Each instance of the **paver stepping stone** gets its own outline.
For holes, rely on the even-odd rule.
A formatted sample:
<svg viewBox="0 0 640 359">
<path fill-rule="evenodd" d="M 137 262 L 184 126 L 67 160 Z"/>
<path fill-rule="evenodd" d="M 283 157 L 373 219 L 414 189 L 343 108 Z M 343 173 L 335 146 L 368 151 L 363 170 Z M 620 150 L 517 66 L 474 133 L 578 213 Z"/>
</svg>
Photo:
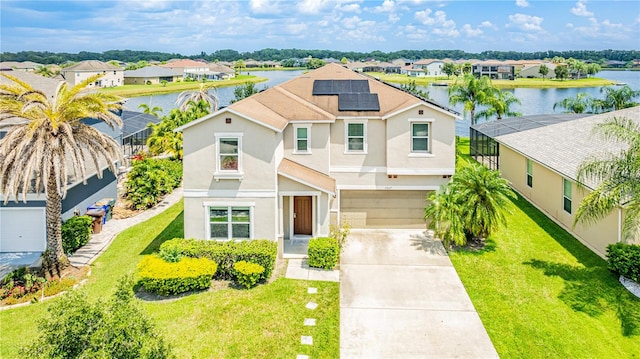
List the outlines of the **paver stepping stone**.
<svg viewBox="0 0 640 359">
<path fill-rule="evenodd" d="M 314 287 L 309 287 L 308 290 L 308 294 L 316 294 L 318 293 L 318 289 Z"/>
<path fill-rule="evenodd" d="M 304 320 L 304 326 L 315 326 L 316 324 L 316 319 L 312 318 L 307 318 L 305 319 Z"/>
<path fill-rule="evenodd" d="M 314 310 L 315 309 L 318 307 L 318 304 L 313 302 L 309 302 L 305 307 L 308 309 Z"/>
<path fill-rule="evenodd" d="M 302 355 L 300 354 L 296 356 L 296 359 L 309 359 L 309 356 L 307 355 Z"/>
<path fill-rule="evenodd" d="M 313 341 L 312 336 L 301 336 L 301 344 L 306 345 L 313 345 Z"/>
</svg>

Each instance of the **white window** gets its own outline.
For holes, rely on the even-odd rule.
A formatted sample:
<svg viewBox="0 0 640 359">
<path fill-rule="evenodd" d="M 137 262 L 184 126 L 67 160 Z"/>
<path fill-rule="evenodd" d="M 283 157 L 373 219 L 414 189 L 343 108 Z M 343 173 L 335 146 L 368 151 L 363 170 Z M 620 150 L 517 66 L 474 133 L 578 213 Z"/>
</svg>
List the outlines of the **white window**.
<svg viewBox="0 0 640 359">
<path fill-rule="evenodd" d="M 221 133 L 215 134 L 216 140 L 216 173 L 226 175 L 242 174 L 242 134 L 232 133 Z"/>
<path fill-rule="evenodd" d="M 346 123 L 346 143 L 346 147 L 345 152 L 350 153 L 366 153 L 367 149 L 366 134 L 366 121 L 351 121 Z"/>
<path fill-rule="evenodd" d="M 526 159 L 526 182 L 528 187 L 532 188 L 533 184 L 533 163 L 530 159 Z"/>
<path fill-rule="evenodd" d="M 252 239 L 252 206 L 235 206 L 226 205 L 222 206 L 212 205 L 208 207 L 209 234 L 208 238 L 220 240 L 243 239 Z"/>
<path fill-rule="evenodd" d="M 563 207 L 564 209 L 567 213 L 571 214 L 572 210 L 572 185 L 571 181 L 568 180 L 563 178 Z"/>
<path fill-rule="evenodd" d="M 425 123 L 416 122 L 411 124 L 411 152 L 416 153 L 429 153 L 430 151 L 429 135 L 430 129 L 430 123 Z"/>
<path fill-rule="evenodd" d="M 311 125 L 305 125 L 303 126 L 299 125 L 294 125 L 294 153 L 303 154 L 307 154 L 311 153 L 310 141 L 311 139 Z"/>
</svg>

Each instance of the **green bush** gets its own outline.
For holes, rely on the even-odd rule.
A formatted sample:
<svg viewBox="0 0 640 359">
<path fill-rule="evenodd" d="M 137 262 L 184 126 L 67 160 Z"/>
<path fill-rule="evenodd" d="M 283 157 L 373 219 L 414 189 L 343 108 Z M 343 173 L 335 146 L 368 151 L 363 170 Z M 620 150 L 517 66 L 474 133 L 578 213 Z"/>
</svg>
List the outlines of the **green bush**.
<svg viewBox="0 0 640 359">
<path fill-rule="evenodd" d="M 234 268 L 236 277 L 236 282 L 241 285 L 248 289 L 254 287 L 257 283 L 265 269 L 264 267 L 258 264 L 244 261 L 239 261 L 234 264 Z"/>
<path fill-rule="evenodd" d="M 615 244 L 611 244 L 607 246 L 607 255 L 609 267 L 611 270 L 640 284 L 640 245 L 636 245 L 621 243 L 617 243 Z"/>
<path fill-rule="evenodd" d="M 163 259 L 155 255 L 152 255 L 144 257 L 138 265 L 138 269 L 139 283 L 149 292 L 164 295 L 170 295 L 177 294 L 194 290 L 202 290 L 210 287 L 212 277 L 216 274 L 217 266 L 215 262 L 205 258 L 183 258 L 179 261 L 174 263 L 164 261 Z"/>
<path fill-rule="evenodd" d="M 70 218 L 62 223 L 62 244 L 64 252 L 68 254 L 72 254 L 79 248 L 85 245 L 89 241 L 92 230 L 92 217 L 86 216 L 75 216 Z"/>
<path fill-rule="evenodd" d="M 308 263 L 310 267 L 322 268 L 325 269 L 332 269 L 338 264 L 340 249 L 337 238 L 323 237 L 320 238 L 314 238 L 309 241 L 308 248 Z"/>
<path fill-rule="evenodd" d="M 132 162 L 132 169 L 129 173 L 125 185 L 125 197 L 129 199 L 135 209 L 143 209 L 150 208 L 157 204 L 163 195 L 169 193 L 175 188 L 179 186 L 182 180 L 182 163 L 176 160 L 166 159 L 143 158 Z"/>
<path fill-rule="evenodd" d="M 186 239 L 179 238 L 164 242 L 161 246 L 161 250 L 170 247 L 175 247 L 179 248 L 181 254 L 193 258 L 208 258 L 218 264 L 218 270 L 214 278 L 224 280 L 232 280 L 236 277 L 233 267 L 234 263 L 241 261 L 245 261 L 261 265 L 265 269 L 260 277 L 260 281 L 265 281 L 270 277 L 274 267 L 277 255 L 277 242 L 267 240 L 223 241 Z"/>
<path fill-rule="evenodd" d="M 157 333 L 153 324 L 146 314 L 133 299 L 132 282 L 126 278 L 119 282 L 117 291 L 109 302 L 90 303 L 80 291 L 72 291 L 58 300 L 54 301 L 48 308 L 49 315 L 39 320 L 40 335 L 30 345 L 22 349 L 22 357 L 37 358 L 172 358 L 171 349 Z"/>
</svg>

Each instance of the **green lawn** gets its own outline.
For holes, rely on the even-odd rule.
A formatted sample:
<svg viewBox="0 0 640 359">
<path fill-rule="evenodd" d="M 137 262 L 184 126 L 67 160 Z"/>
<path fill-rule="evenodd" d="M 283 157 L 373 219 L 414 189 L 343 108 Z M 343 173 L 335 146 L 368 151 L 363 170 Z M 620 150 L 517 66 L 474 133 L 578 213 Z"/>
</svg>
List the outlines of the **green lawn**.
<svg viewBox="0 0 640 359">
<path fill-rule="evenodd" d="M 492 84 L 499 88 L 563 88 L 586 87 L 595 87 L 613 85 L 615 81 L 599 78 L 587 78 L 576 80 L 537 79 L 521 78 L 514 80 L 492 80 Z M 387 82 L 406 84 L 413 80 L 418 86 L 426 86 L 433 82 L 446 83 L 450 84 L 456 81 L 454 77 L 447 78 L 446 76 L 436 77 L 412 77 L 405 75 L 397 74 L 369 73 L 368 74 Z"/>
<path fill-rule="evenodd" d="M 294 357 L 298 354 L 306 354 L 316 358 L 334 358 L 339 356 L 339 283 L 298 281 L 280 278 L 270 284 L 262 285 L 250 290 L 224 289 L 194 294 L 171 301 L 140 301 L 167 340 L 172 344 L 178 358 L 206 358 L 210 357 L 241 358 L 257 358 Z M 175 205 L 156 217 L 122 232 L 92 266 L 92 275 L 82 288 L 92 300 L 108 297 L 112 293 L 119 278 L 128 273 L 133 273 L 142 255 L 154 252 L 165 240 L 183 236 L 183 202 Z M 0 358 L 19 358 L 18 348 L 28 343 L 37 334 L 36 321 L 46 314 L 46 309 L 55 299 L 42 303 L 0 312 Z M 311 299 L 320 305 L 310 316 L 317 319 L 317 327 L 303 327 L 303 320 L 312 313 L 304 307 Z M 302 335 L 313 335 L 314 346 L 302 346 L 299 339 Z M 313 296 L 306 293 L 310 285 L 317 286 L 319 293 Z"/>
<path fill-rule="evenodd" d="M 130 98 L 130 97 L 154 95 L 180 92 L 188 90 L 195 90 L 199 89 L 202 82 L 192 81 L 194 82 L 179 81 L 181 82 L 170 82 L 165 85 L 159 84 L 153 84 L 149 85 L 143 84 L 136 85 L 132 84 L 114 87 L 101 88 L 99 91 Z M 241 85 L 247 82 L 252 82 L 257 83 L 267 81 L 267 78 L 250 75 L 239 75 L 228 80 L 210 81 L 205 84 L 216 88 Z"/>
<path fill-rule="evenodd" d="M 608 270 L 606 262 L 580 243 L 520 196 L 514 203 L 515 210 L 508 217 L 508 226 L 488 238 L 485 250 L 481 253 L 460 251 L 450 253 L 450 257 L 501 358 L 640 358 L 640 300 L 628 292 L 618 281 L 616 276 Z M 462 153 L 468 153 L 468 139 L 462 139 Z"/>
</svg>

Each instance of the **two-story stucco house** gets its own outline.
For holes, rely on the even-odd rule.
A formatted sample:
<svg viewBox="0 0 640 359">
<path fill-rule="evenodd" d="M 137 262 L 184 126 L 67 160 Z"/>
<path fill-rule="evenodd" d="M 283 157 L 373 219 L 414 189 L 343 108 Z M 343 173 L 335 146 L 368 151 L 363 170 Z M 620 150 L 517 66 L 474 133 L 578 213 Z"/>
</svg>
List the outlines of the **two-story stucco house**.
<svg viewBox="0 0 640 359">
<path fill-rule="evenodd" d="M 68 67 L 62 68 L 60 74 L 69 85 L 73 86 L 78 84 L 90 77 L 99 74 L 103 76 L 100 79 L 89 86 L 91 87 L 111 87 L 124 85 L 124 71 L 121 67 L 116 66 L 96 60 L 86 60 Z"/>
<path fill-rule="evenodd" d="M 224 239 L 265 238 L 279 241 L 328 235 L 331 225 L 346 220 L 353 228 L 425 228 L 423 216 L 426 195 L 448 181 L 455 168 L 455 121 L 458 115 L 445 107 L 419 99 L 408 93 L 336 64 L 329 64 L 282 84 L 275 86 L 181 127 L 184 138 L 184 177 L 185 237 L 205 239 Z"/>
</svg>

